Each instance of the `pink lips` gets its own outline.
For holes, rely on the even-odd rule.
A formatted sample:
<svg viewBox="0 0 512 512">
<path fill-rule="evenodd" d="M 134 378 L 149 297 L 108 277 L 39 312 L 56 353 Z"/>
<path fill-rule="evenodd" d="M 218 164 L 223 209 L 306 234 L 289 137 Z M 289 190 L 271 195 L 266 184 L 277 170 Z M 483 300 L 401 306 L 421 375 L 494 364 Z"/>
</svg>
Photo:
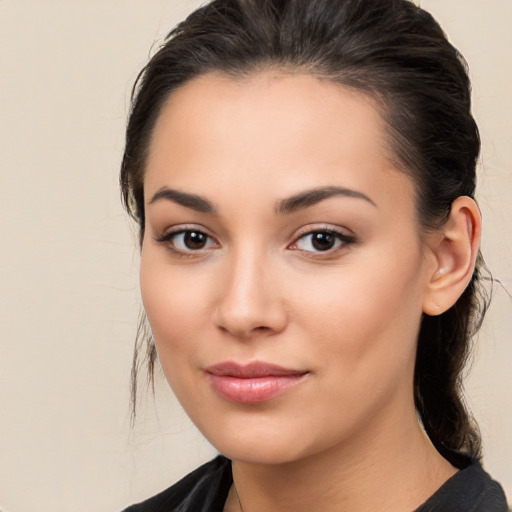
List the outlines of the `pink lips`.
<svg viewBox="0 0 512 512">
<path fill-rule="evenodd" d="M 242 365 L 232 362 L 225 362 L 206 368 L 206 372 L 213 388 L 219 395 L 233 402 L 245 404 L 254 404 L 264 402 L 276 397 L 300 382 L 308 372 L 288 369 L 268 363 L 258 362 Z"/>
</svg>

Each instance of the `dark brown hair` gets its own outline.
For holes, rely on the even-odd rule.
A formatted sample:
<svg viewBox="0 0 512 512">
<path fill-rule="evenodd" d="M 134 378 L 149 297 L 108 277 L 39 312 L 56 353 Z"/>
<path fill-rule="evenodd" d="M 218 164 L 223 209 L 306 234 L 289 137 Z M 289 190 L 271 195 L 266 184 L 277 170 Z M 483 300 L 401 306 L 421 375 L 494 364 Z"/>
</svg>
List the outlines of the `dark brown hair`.
<svg viewBox="0 0 512 512">
<path fill-rule="evenodd" d="M 476 176 L 475 170 L 480 148 L 479 132 L 471 113 L 470 85 L 465 61 L 430 14 L 406 0 L 213 0 L 193 13 L 173 30 L 139 76 L 134 88 L 120 178 L 123 201 L 129 213 L 139 224 L 142 238 L 145 225 L 143 177 L 150 137 L 162 107 L 171 93 L 194 78 L 209 72 L 220 72 L 236 78 L 270 68 L 311 74 L 361 91 L 377 100 L 387 127 L 387 135 L 395 163 L 400 170 L 411 176 L 416 186 L 418 218 L 424 229 L 434 229 L 443 224 L 456 197 L 474 195 Z M 479 255 L 476 269 L 468 287 L 453 307 L 437 317 L 424 315 L 419 335 L 414 385 L 415 404 L 427 434 L 442 455 L 459 467 L 465 464 L 459 453 L 464 452 L 473 459 L 481 458 L 480 435 L 464 404 L 462 390 L 462 373 L 469 353 L 471 336 L 480 324 L 488 302 L 479 282 L 482 261 Z M 150 336 L 139 336 L 136 344 L 133 369 L 134 398 L 136 393 L 137 372 L 141 363 L 140 351 L 145 349 L 152 383 L 156 352 Z"/>
</svg>

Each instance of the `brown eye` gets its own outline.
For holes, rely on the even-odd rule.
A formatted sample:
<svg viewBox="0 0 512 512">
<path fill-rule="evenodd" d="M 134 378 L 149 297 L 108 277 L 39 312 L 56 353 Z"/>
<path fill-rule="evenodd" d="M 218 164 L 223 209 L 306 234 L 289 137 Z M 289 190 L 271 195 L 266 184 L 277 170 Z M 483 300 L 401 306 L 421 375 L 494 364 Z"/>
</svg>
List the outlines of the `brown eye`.
<svg viewBox="0 0 512 512">
<path fill-rule="evenodd" d="M 306 252 L 315 253 L 330 252 L 334 252 L 336 249 L 345 247 L 355 242 L 355 238 L 337 231 L 329 230 L 315 230 L 304 234 L 293 244 L 292 249 L 297 249 Z"/>
<path fill-rule="evenodd" d="M 203 249 L 206 245 L 208 238 L 205 234 L 200 232 L 194 231 L 188 231 L 183 234 L 183 243 L 188 249 L 192 250 L 196 250 Z"/>
<path fill-rule="evenodd" d="M 312 247 L 319 251 L 325 251 L 329 250 L 333 248 L 336 242 L 336 237 L 334 234 L 326 232 L 316 232 L 311 235 L 311 243 Z"/>
<path fill-rule="evenodd" d="M 175 232 L 169 232 L 160 237 L 155 238 L 156 241 L 165 245 L 174 252 L 183 254 L 218 248 L 218 245 L 212 237 L 201 231 L 192 229 L 183 229 Z"/>
</svg>

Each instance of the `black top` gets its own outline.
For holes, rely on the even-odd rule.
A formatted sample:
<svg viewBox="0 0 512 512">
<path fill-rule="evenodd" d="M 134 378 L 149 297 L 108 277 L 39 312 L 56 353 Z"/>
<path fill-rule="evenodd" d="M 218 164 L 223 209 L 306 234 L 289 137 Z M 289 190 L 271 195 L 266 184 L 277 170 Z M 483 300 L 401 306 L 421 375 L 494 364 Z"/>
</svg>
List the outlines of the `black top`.
<svg viewBox="0 0 512 512">
<path fill-rule="evenodd" d="M 203 465 L 163 492 L 143 502 L 127 508 L 124 512 L 222 512 L 232 481 L 231 462 L 221 455 Z M 496 482 L 484 471 L 479 463 L 473 463 L 453 476 L 433 495 L 414 512 L 507 512 L 508 508 L 503 490 L 500 485 Z"/>
</svg>

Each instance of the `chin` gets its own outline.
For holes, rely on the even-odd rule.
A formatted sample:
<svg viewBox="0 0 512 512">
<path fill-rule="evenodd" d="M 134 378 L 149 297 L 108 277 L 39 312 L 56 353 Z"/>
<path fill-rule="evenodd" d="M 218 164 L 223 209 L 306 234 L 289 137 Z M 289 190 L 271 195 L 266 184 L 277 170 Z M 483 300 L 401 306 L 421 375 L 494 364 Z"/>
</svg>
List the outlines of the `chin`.
<svg viewBox="0 0 512 512">
<path fill-rule="evenodd" d="M 278 431 L 263 428 L 257 429 L 246 428 L 233 430 L 225 429 L 222 435 L 208 435 L 212 433 L 204 433 L 211 444 L 222 454 L 229 459 L 250 464 L 270 464 L 275 465 L 291 463 L 308 457 L 323 449 L 313 443 L 308 443 L 304 435 L 294 435 L 292 429 L 284 427 Z"/>
<path fill-rule="evenodd" d="M 301 459 L 306 458 L 298 453 L 284 446 L 255 446 L 252 444 L 247 444 L 244 446 L 226 446 L 224 450 L 219 448 L 219 452 L 231 460 L 248 464 L 263 465 L 278 465 L 291 463 Z"/>
</svg>

